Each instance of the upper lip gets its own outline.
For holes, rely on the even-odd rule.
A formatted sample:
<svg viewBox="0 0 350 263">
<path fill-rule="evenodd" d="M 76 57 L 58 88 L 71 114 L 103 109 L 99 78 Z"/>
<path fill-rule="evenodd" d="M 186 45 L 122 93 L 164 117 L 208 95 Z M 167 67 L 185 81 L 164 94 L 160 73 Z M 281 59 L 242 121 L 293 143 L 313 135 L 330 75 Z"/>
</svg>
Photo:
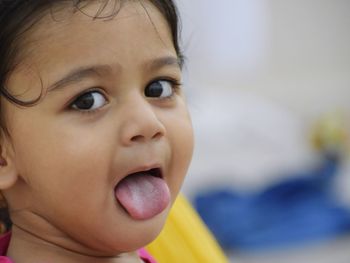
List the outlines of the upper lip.
<svg viewBox="0 0 350 263">
<path fill-rule="evenodd" d="M 163 170 L 160 164 L 154 164 L 150 165 L 145 165 L 137 166 L 137 167 L 133 169 L 128 172 L 127 172 L 126 176 L 137 173 L 144 172 L 151 172 L 152 174 L 153 175 L 163 178 Z"/>
</svg>

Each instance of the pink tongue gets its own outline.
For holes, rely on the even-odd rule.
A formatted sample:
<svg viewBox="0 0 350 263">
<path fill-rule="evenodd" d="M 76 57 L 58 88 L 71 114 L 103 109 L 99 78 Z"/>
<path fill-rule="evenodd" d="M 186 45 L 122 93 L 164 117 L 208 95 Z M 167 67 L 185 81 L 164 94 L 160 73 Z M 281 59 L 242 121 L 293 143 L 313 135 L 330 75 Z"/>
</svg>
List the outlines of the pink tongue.
<svg viewBox="0 0 350 263">
<path fill-rule="evenodd" d="M 170 201 L 170 193 L 169 189 L 167 185 L 163 179 L 146 174 L 137 173 L 137 174 L 130 175 L 123 179 L 116 187 L 115 192 L 116 197 L 119 202 L 126 210 L 133 219 L 143 220 L 151 218 L 163 211 L 168 205 Z"/>
</svg>

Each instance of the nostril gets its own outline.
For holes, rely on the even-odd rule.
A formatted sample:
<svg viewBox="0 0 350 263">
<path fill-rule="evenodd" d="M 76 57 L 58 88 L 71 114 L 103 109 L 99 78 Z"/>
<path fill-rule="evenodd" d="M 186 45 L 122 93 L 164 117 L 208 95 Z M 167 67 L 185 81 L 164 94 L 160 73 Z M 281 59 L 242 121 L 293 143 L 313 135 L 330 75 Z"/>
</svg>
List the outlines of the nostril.
<svg viewBox="0 0 350 263">
<path fill-rule="evenodd" d="M 162 132 L 158 132 L 154 134 L 152 138 L 153 139 L 158 139 L 162 137 L 163 135 L 163 133 Z"/>
<path fill-rule="evenodd" d="M 136 135 L 132 137 L 131 140 L 133 142 L 142 141 L 146 139 L 147 138 L 143 135 Z M 158 132 L 154 134 L 151 138 L 152 139 L 158 139 L 162 137 L 162 132 Z"/>
<path fill-rule="evenodd" d="M 144 140 L 144 136 L 140 135 L 135 135 L 137 136 L 133 136 L 131 139 L 131 141 L 135 142 Z"/>
</svg>

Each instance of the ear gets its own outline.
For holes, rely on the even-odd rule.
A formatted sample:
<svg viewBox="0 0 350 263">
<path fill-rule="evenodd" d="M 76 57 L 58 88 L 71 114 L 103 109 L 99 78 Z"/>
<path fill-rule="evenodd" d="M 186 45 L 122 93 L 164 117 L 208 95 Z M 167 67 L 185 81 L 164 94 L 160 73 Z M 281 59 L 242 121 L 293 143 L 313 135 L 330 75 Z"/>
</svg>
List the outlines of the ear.
<svg viewBox="0 0 350 263">
<path fill-rule="evenodd" d="M 4 190 L 9 188 L 13 186 L 16 182 L 18 178 L 18 174 L 14 162 L 13 154 L 10 154 L 12 148 L 9 144 L 9 143 L 3 140 L 1 140 L 0 151 L 0 190 Z"/>
</svg>

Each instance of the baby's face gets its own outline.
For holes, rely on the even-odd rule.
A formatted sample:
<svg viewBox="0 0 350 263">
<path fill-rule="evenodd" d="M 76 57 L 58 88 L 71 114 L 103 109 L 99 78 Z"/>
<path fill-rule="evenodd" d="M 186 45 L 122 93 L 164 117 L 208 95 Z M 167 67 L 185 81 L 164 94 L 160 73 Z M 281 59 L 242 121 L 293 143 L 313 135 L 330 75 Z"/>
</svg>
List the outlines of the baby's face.
<svg viewBox="0 0 350 263">
<path fill-rule="evenodd" d="M 56 14 L 56 20 L 49 15 L 38 25 L 25 42 L 29 52 L 25 52 L 24 60 L 10 78 L 8 84 L 10 90 L 23 100 L 33 99 L 43 90 L 46 94 L 41 102 L 31 107 L 18 107 L 3 100 L 7 126 L 11 138 L 7 151 L 11 153 L 18 176 L 16 183 L 4 192 L 10 206 L 12 219 L 16 225 L 49 241 L 73 250 L 89 254 L 108 255 L 117 252 L 134 250 L 152 240 L 161 230 L 171 205 L 177 195 L 187 170 L 192 154 L 192 129 L 183 94 L 172 82 L 181 80 L 181 72 L 166 21 L 152 5 L 146 4 L 150 19 L 139 2 L 129 1 L 115 18 L 106 20 L 94 20 L 80 12 Z M 94 13 L 99 7 L 92 3 L 85 10 Z M 122 182 L 125 177 L 136 172 L 144 172 L 140 175 L 130 176 Z"/>
</svg>

